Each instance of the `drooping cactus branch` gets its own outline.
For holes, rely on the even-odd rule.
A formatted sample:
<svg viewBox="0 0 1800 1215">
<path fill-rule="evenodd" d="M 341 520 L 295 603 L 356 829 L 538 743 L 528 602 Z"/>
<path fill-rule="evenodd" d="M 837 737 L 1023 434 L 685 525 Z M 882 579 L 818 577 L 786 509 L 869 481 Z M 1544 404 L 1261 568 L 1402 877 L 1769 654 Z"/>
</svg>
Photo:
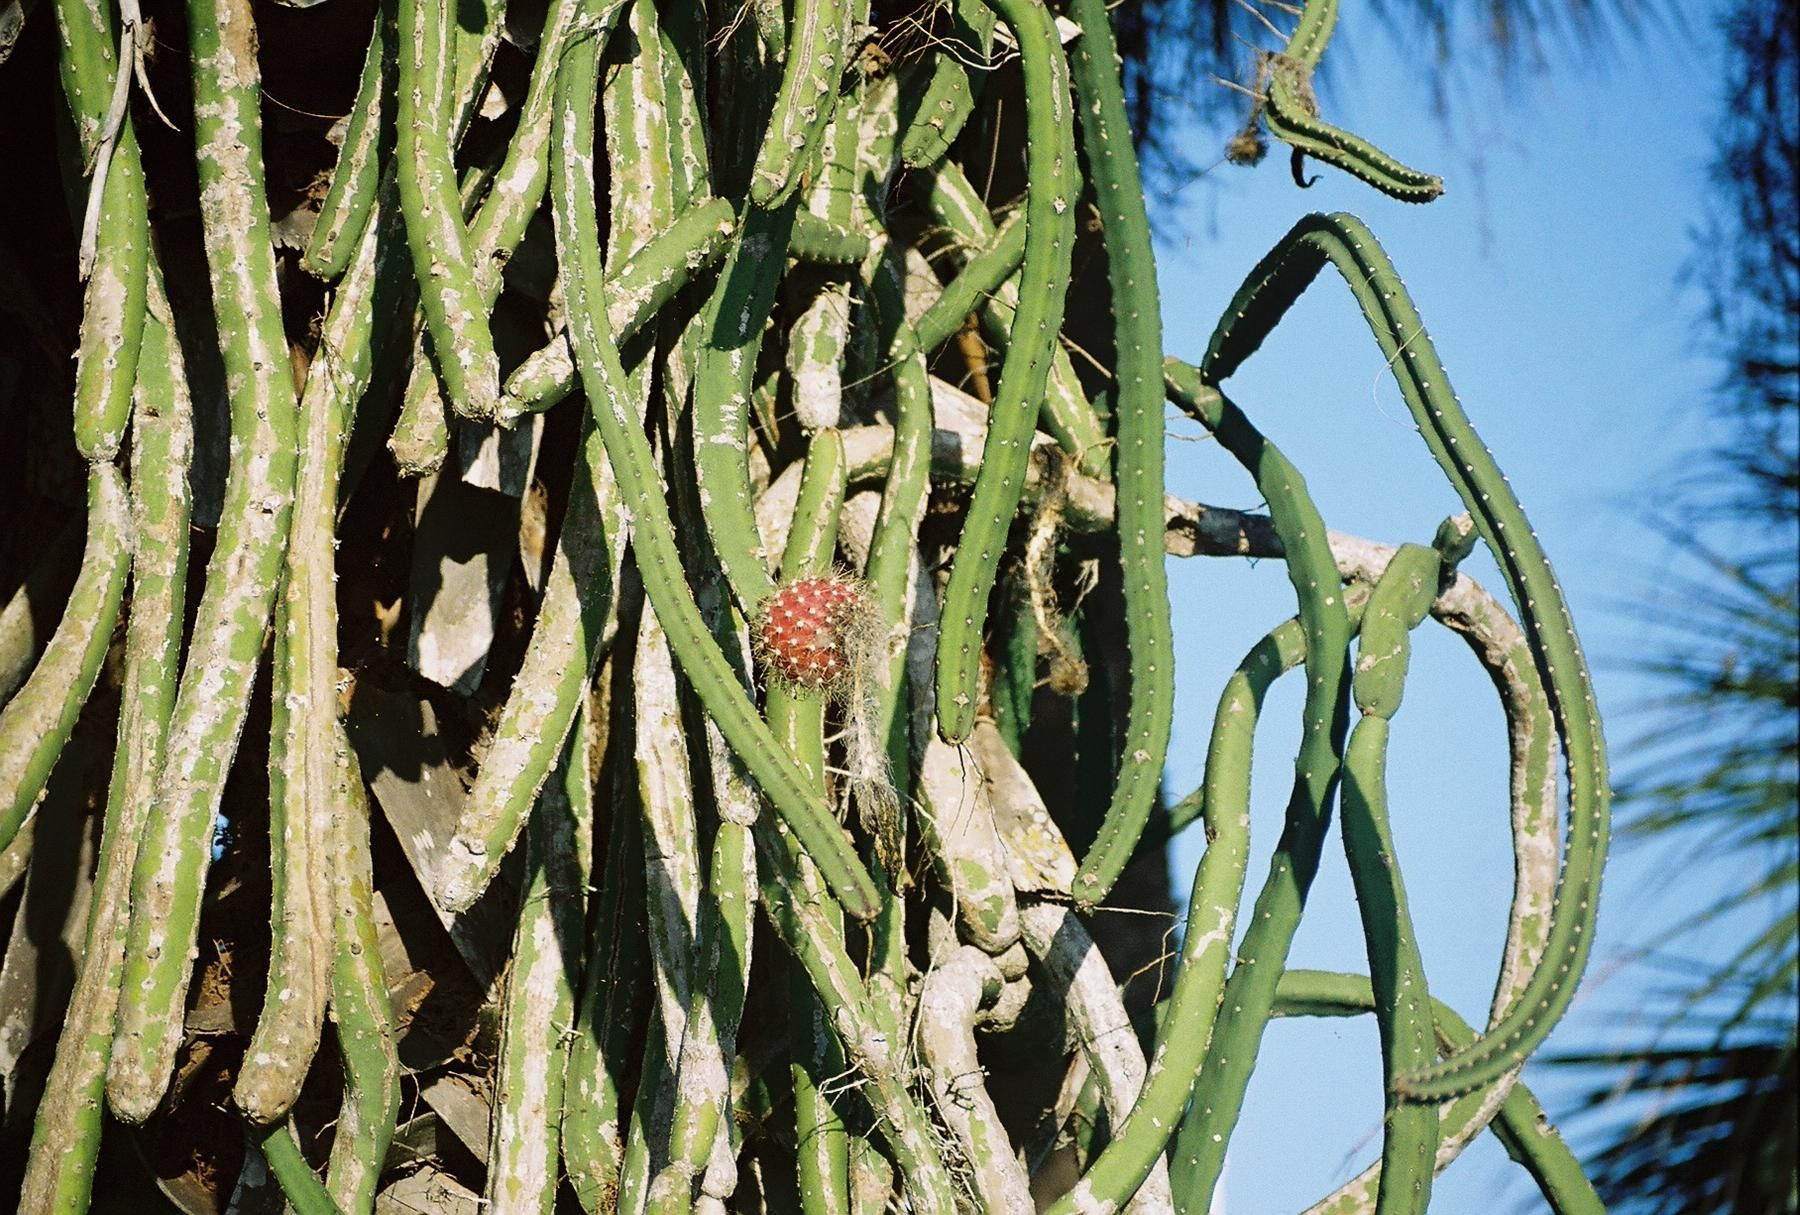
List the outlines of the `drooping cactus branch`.
<svg viewBox="0 0 1800 1215">
<path fill-rule="evenodd" d="M 1490 1125 L 1563 1214 L 1598 1206 L 1517 1075 L 1567 1005 L 1590 947 L 1608 821 L 1604 742 L 1564 596 L 1526 519 L 1456 398 L 1398 274 L 1360 219 L 1309 215 L 1248 275 L 1196 365 L 1166 359 L 1150 227 L 1106 5 L 1098 1 L 552 0 L 525 23 L 502 5 L 396 0 L 329 20 L 367 35 L 337 48 L 336 97 L 281 96 L 285 125 L 337 106 L 340 147 L 263 129 L 259 69 L 319 51 L 325 19 L 303 8 L 257 19 L 242 0 L 190 0 L 191 150 L 144 126 L 141 15 L 59 3 L 61 68 L 94 252 L 59 431 L 88 490 L 86 510 L 0 617 L 0 882 L 24 881 L 33 917 L 55 896 L 53 841 L 104 802 L 82 960 L 36 1119 L 21 1208 L 73 1213 L 144 1180 L 124 1134 L 193 1164 L 181 1183 L 219 1208 L 358 1213 L 440 1206 L 601 1212 L 1206 1211 L 1273 1016 L 1375 1014 L 1384 1107 L 1382 1156 L 1311 1211 L 1423 1212 L 1436 1174 Z M 1394 850 L 1408 806 L 1389 784 L 1389 734 L 1440 728 L 1399 713 L 1427 617 L 1465 636 L 1506 712 L 1515 895 L 1484 1033 L 1433 1000 L 1408 895 L 1434 875 Z M 1425 545 L 1392 548 L 1330 531 L 1301 471 L 1221 389 L 1327 265 L 1346 280 L 1438 466 L 1468 510 Z M 1172 651 L 1193 614 L 1171 612 L 1167 557 L 1279 560 L 1298 607 L 1243 656 L 1204 720 L 1177 715 Z M 1339 14 L 1315 0 L 1264 68 L 1254 123 L 1395 197 L 1423 202 L 1442 186 L 1320 119 L 1309 85 Z M 1305 680 L 1287 811 L 1264 884 L 1247 905 L 1252 746 L 1274 682 Z M 1286 969 L 1337 809 L 1368 952 L 1368 977 Z M 1164 408 L 1173 400 L 1250 474 L 1266 516 L 1166 495 Z M 1206 835 L 1178 946 L 1133 944 L 1106 916 L 1171 908 L 1143 889 L 1170 837 L 1196 823 Z M 1160 789 L 1171 737 L 1208 744 L 1201 788 L 1167 808 Z M 453 687 L 422 678 L 395 628 L 477 662 Z M 1517 619 L 1455 567 L 1478 538 L 1493 554 Z M 209 556 L 191 622 L 185 599 L 190 531 Z M 213 396 L 230 406 L 223 460 L 201 439 Z M 111 733 L 110 788 L 79 769 Z M 200 216 L 206 275 L 187 251 L 184 214 Z M 1559 866 L 1559 761 L 1567 758 L 1568 826 Z"/>
</svg>

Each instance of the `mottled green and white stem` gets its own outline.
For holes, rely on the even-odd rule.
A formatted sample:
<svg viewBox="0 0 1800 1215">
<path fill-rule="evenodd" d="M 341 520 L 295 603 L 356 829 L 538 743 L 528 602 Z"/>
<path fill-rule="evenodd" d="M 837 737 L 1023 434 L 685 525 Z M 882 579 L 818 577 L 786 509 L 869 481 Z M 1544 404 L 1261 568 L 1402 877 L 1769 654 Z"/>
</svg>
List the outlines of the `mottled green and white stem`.
<svg viewBox="0 0 1800 1215">
<path fill-rule="evenodd" d="M 763 904 L 779 936 L 801 964 L 820 997 L 850 1065 L 868 1079 L 864 1094 L 877 1117 L 877 1131 L 900 1170 L 903 1190 L 920 1211 L 951 1213 L 956 1209 L 955 1193 L 936 1147 L 937 1132 L 910 1093 L 902 1069 L 903 1045 L 883 1030 L 855 965 L 844 949 L 827 892 L 808 882 L 797 863 L 795 842 L 784 825 L 764 822 L 755 831 L 763 878 Z"/>
<path fill-rule="evenodd" d="M 182 1039 L 181 1021 L 170 1010 L 184 1008 L 215 817 L 240 736 L 285 555 L 295 476 L 298 413 L 282 321 L 263 180 L 259 79 L 253 18 L 248 0 L 191 0 L 189 11 L 200 207 L 231 417 L 231 456 L 216 545 L 208 568 L 134 876 L 119 1033 L 108 1076 L 108 1100 L 121 1119 L 142 1122 L 160 1101 Z"/>
<path fill-rule="evenodd" d="M 401 1099 L 401 1070 L 395 1039 L 395 1028 L 374 913 L 369 804 L 355 755 L 340 725 L 338 737 L 336 845 L 329 855 L 333 953 L 329 1006 L 345 1074 L 345 1088 L 332 1145 L 326 1183 L 328 1194 L 349 1215 L 372 1212 L 383 1167 L 393 1138 Z"/>
<path fill-rule="evenodd" d="M 632 742 L 634 717 L 621 709 L 611 719 L 609 768 L 613 796 L 609 800 L 610 828 L 591 918 L 581 998 L 566 1058 L 560 1152 L 572 1191 L 587 1215 L 611 1215 L 618 1197 L 624 1140 L 621 1124 L 622 1091 L 627 1089 L 637 1059 L 632 1050 L 642 1004 L 647 947 L 641 918 L 645 907 L 640 817 L 630 791 L 636 786 L 635 767 L 626 762 Z"/>
<path fill-rule="evenodd" d="M 644 607 L 640 620 L 633 685 L 637 771 L 646 880 L 645 895 L 656 990 L 671 1068 L 675 1068 L 684 1037 L 688 1010 L 695 989 L 702 876 L 689 752 L 682 720 L 679 693 L 667 639 L 652 607 Z"/>
<path fill-rule="evenodd" d="M 959 1148 L 981 1210 L 999 1215 L 1029 1215 L 1036 1210 L 1026 1172 L 1011 1144 L 988 1087 L 975 1044 L 975 1026 L 982 1009 L 998 997 L 1004 980 L 992 957 L 974 946 L 963 946 L 933 964 L 922 979 L 914 1035 L 939 1118 L 947 1125 Z"/>
<path fill-rule="evenodd" d="M 727 200 L 707 197 L 694 202 L 644 246 L 609 273 L 605 290 L 609 320 L 622 345 L 630 341 L 689 281 L 718 261 L 738 227 L 735 211 Z M 572 394 L 580 382 L 566 330 L 557 332 L 547 344 L 526 358 L 507 380 L 499 421 L 505 425 L 528 413 L 549 410 Z"/>
<path fill-rule="evenodd" d="M 75 374 L 74 431 L 77 450 L 89 461 L 111 461 L 116 457 L 128 426 L 146 316 L 151 241 L 145 178 L 129 109 L 133 63 L 122 61 L 116 47 L 129 54 L 139 30 L 129 25 L 121 42 L 107 5 L 58 0 L 54 11 L 62 40 L 61 71 L 63 88 L 91 180 L 82 230 L 81 273 L 86 280 Z"/>
<path fill-rule="evenodd" d="M 473 244 L 464 223 L 453 156 L 452 117 L 456 64 L 452 31 L 456 24 L 452 0 L 400 0 L 398 21 L 397 176 L 401 205 L 427 327 L 432 337 L 434 362 L 450 404 L 458 413 L 480 422 L 494 417 L 499 394 L 498 364 L 488 319 L 476 280 Z"/>
<path fill-rule="evenodd" d="M 969 748 L 953 746 L 936 737 L 926 739 L 917 786 L 921 832 L 934 864 L 952 897 L 962 937 L 991 955 L 1004 951 L 1020 938 L 1019 914 L 1008 864 L 1008 851 L 997 830 L 994 809 L 977 762 Z"/>
<path fill-rule="evenodd" d="M 558 128 L 553 158 L 555 217 L 568 303 L 569 322 L 587 395 L 634 526 L 634 557 L 648 594 L 687 678 L 761 789 L 802 840 L 844 906 L 860 918 L 873 917 L 878 905 L 872 885 L 841 828 L 781 750 L 701 617 L 686 582 L 662 483 L 633 407 L 628 384 L 598 293 L 602 285 L 592 167 L 592 125 L 597 69 L 589 48 L 581 45 L 565 58 L 559 83 Z"/>
<path fill-rule="evenodd" d="M 370 344 L 351 330 L 373 324 L 381 273 L 394 274 L 394 233 L 386 232 L 389 266 L 382 266 L 383 222 L 371 223 L 322 334 L 322 354 L 311 363 L 299 403 L 300 446 L 285 580 L 276 614 L 270 743 L 271 951 L 264 1005 L 233 1091 L 234 1102 L 251 1121 L 266 1125 L 282 1118 L 297 1098 L 320 1039 L 332 968 L 334 895 L 331 858 L 341 847 L 344 775 L 337 695 L 338 674 L 335 542 L 339 484 L 353 411 L 371 369 Z"/>
<path fill-rule="evenodd" d="M 194 445 L 192 412 L 185 371 L 160 283 L 153 278 L 142 363 L 135 394 L 130 488 L 132 609 L 127 621 L 118 742 L 88 920 L 86 949 L 35 1122 L 20 1203 L 21 1209 L 73 1214 L 87 1210 L 104 1121 L 103 1098 L 123 970 L 129 894 L 140 829 L 160 764 L 175 695 L 185 601 L 191 499 L 188 471 Z"/>
<path fill-rule="evenodd" d="M 581 0 L 556 0 L 546 8 L 533 69 L 518 116 L 516 133 L 506 146 L 504 158 L 492 174 L 491 188 L 470 220 L 467 233 L 473 292 L 484 318 L 492 310 L 504 284 L 504 270 L 523 239 L 530 220 L 537 212 L 547 187 L 552 96 L 559 64 L 576 36 L 606 41 L 625 0 L 612 0 L 585 13 Z M 432 373 L 440 349 L 438 332 L 428 326 L 418 339 L 391 447 L 404 475 L 419 475 L 437 470 L 448 451 L 447 418 L 442 390 L 449 382 Z M 505 398 L 496 401 L 495 420 L 507 421 Z M 458 134 L 467 126 L 467 108 L 458 110 Z M 468 177 L 462 186 L 463 212 L 468 209 Z"/>
<path fill-rule="evenodd" d="M 1108 964 L 1075 911 L 1065 906 L 1040 901 L 1020 909 L 1024 941 L 1063 996 L 1064 1014 L 1088 1058 L 1112 1127 L 1122 1128 L 1142 1093 L 1146 1076 L 1145 1057 Z M 1172 1202 L 1166 1164 L 1159 1156 L 1124 1210 L 1139 1215 L 1169 1210 Z"/>
<path fill-rule="evenodd" d="M 502 1010 L 500 1055 L 495 1079 L 485 1209 L 495 1215 L 549 1215 L 554 1210 L 559 1176 L 559 1125 L 564 1105 L 564 1053 L 561 1041 L 572 1025 L 583 938 L 583 881 L 575 846 L 577 823 L 590 818 L 594 804 L 588 777 L 587 730 L 572 729 L 558 765 L 538 802 L 527 831 L 526 878 Z"/>
<path fill-rule="evenodd" d="M 123 474 L 111 464 L 97 463 L 89 468 L 87 536 L 80 572 L 55 632 L 24 685 L 0 710 L 0 849 L 9 845 L 34 811 L 97 678 L 118 618 L 130 566 L 132 531 L 130 503 Z"/>
</svg>

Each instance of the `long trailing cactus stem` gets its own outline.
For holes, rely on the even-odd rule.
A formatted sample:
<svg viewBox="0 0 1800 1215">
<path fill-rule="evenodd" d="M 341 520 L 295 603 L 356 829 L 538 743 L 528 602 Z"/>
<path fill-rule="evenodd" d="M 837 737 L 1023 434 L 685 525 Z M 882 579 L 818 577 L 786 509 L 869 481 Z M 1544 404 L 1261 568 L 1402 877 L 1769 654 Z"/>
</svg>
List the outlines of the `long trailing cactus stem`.
<svg viewBox="0 0 1800 1215">
<path fill-rule="evenodd" d="M 517 837 L 550 771 L 550 761 L 572 729 L 580 699 L 600 658 L 602 629 L 615 593 L 629 524 L 596 427 L 589 420 L 584 427 L 566 512 L 532 642 L 443 859 L 436 896 L 441 906 L 452 912 L 465 910 L 485 891 Z"/>
<path fill-rule="evenodd" d="M 1067 65 L 1049 11 L 1033 0 L 992 0 L 991 5 L 1019 44 L 1027 101 L 1027 169 L 1030 179 L 1020 297 L 979 472 L 945 595 L 936 684 L 939 728 L 947 742 L 960 743 L 971 733 L 978 704 L 978 667 L 989 598 L 1009 525 L 1023 487 L 1023 474 L 1053 351 L 1057 348 L 1074 240 L 1077 169 Z"/>
<path fill-rule="evenodd" d="M 1073 73 L 1088 165 L 1103 225 L 1112 298 L 1115 379 L 1117 519 L 1124 579 L 1130 658 L 1131 696 L 1118 783 L 1097 838 L 1076 879 L 1076 898 L 1091 905 L 1105 896 L 1131 856 L 1156 798 L 1174 712 L 1173 641 L 1163 549 L 1163 405 L 1160 303 L 1142 185 L 1139 178 L 1105 0 L 1074 0 L 1069 12 L 1083 30 L 1073 49 Z"/>
<path fill-rule="evenodd" d="M 760 549 L 754 521 L 749 473 L 749 406 L 757 356 L 793 227 L 795 203 L 790 202 L 770 211 L 754 210 L 747 217 L 721 272 L 705 317 L 693 391 L 701 504 L 713 545 L 738 604 L 747 616 L 755 615 L 773 588 L 768 558 Z"/>
<path fill-rule="evenodd" d="M 135 397 L 130 492 L 132 609 L 127 622 L 118 745 L 87 925 L 87 947 L 35 1123 L 20 1204 L 24 1210 L 79 1211 L 87 1209 L 101 1143 L 105 1076 L 111 1052 L 123 970 L 130 882 L 143 817 L 160 762 L 174 699 L 185 602 L 191 496 L 187 477 L 193 448 L 193 418 L 185 372 L 160 284 L 153 281 L 145 338 L 146 354 Z"/>
<path fill-rule="evenodd" d="M 258 76 L 251 12 L 241 0 L 194 0 L 188 15 L 194 65 L 195 131 L 204 223 L 216 318 L 231 404 L 233 458 L 226 485 L 219 537 L 208 570 L 170 726 L 169 740 L 133 878 L 132 910 L 118 1042 L 108 1071 L 108 1097 L 115 1114 L 134 1122 L 148 1117 L 162 1095 L 182 1037 L 180 1021 L 168 1012 L 184 1006 L 215 813 L 240 735 L 286 544 L 295 473 L 296 403 L 282 328 L 262 174 Z"/>
<path fill-rule="evenodd" d="M 790 823 L 846 908 L 861 919 L 874 916 L 877 900 L 865 870 L 821 800 L 807 788 L 748 699 L 702 619 L 683 579 L 670 517 L 652 455 L 632 409 L 625 374 L 597 293 L 601 283 L 591 167 L 593 156 L 592 117 L 597 55 L 591 46 L 571 50 L 562 67 L 557 110 L 558 133 L 553 144 L 553 197 L 569 302 L 570 328 L 585 389 L 634 524 L 634 558 L 682 668 L 765 794 Z"/>
<path fill-rule="evenodd" d="M 1381 1151 L 1304 1215 L 1425 1215 L 1440 1171 L 1490 1128 L 1562 1215 L 1597 1215 L 1599 1202 L 1519 1076 L 1568 1004 L 1589 952 L 1608 829 L 1605 744 L 1563 592 L 1511 490 L 1464 415 L 1406 289 L 1365 224 L 1346 214 L 1307 216 L 1248 274 L 1194 365 L 1165 357 L 1149 213 L 1115 34 L 1103 0 L 543 0 L 371 0 L 349 14 L 188 0 L 193 147 L 143 125 L 157 108 L 141 1 L 52 0 L 60 37 L 19 44 L 74 121 L 57 135 L 78 230 L 46 254 L 84 310 L 55 433 L 87 486 L 85 518 L 49 467 L 46 533 L 0 616 L 0 896 L 22 884 L 35 925 L 60 887 L 53 869 L 81 803 L 76 761 L 116 734 L 74 987 L 35 1115 L 19 1208 L 76 1215 L 139 1177 L 138 1151 L 191 1163 L 166 1185 L 203 1205 L 351 1215 L 452 1203 L 544 1215 L 568 1201 L 587 1215 L 1004 1211 L 1131 1215 L 1208 1211 L 1274 1016 L 1374 1014 L 1383 1110 Z M 1444 728 L 1397 717 L 1427 617 L 1463 638 L 1506 714 L 1514 896 L 1482 1033 L 1432 997 L 1407 888 L 1428 877 L 1396 853 L 1408 808 L 1389 792 L 1389 731 Z M 1330 532 L 1310 490 L 1339 468 L 1299 469 L 1221 389 L 1327 266 L 1346 283 L 1433 459 L 1464 505 L 1428 548 Z M 1296 600 L 1215 691 L 1200 787 L 1163 812 L 1158 789 L 1175 722 L 1168 556 L 1279 561 Z M 1257 65 L 1253 114 L 1230 154 L 1252 161 L 1272 135 L 1403 200 L 1425 201 L 1443 185 L 1321 119 L 1312 84 L 1340 16 L 1334 0 L 1307 0 Z M 1287 969 L 1339 799 L 1368 977 Z M 1098 917 L 1144 903 L 1125 871 L 1195 824 L 1206 837 L 1177 938 L 1159 957 Z M 1164 409 L 1173 402 L 1247 470 L 1266 515 L 1165 495 Z M 1253 749 L 1276 680 L 1293 672 L 1300 742 L 1273 762 L 1290 792 L 1266 876 L 1247 900 Z M 343 114 L 341 143 L 262 136 L 259 59 L 298 91 L 269 103 Z M 392 631 L 455 642 L 460 679 L 421 685 Z M 487 564 L 480 595 L 433 571 L 462 548 Z M 1499 567 L 1499 599 L 1457 569 L 1479 541 Z M 192 213 L 204 238 L 207 281 L 172 228 Z M 293 55 L 342 40 L 299 85 Z M 208 391 L 229 425 L 204 443 Z"/>
<path fill-rule="evenodd" d="M 841 934 L 824 904 L 823 891 L 809 888 L 790 833 L 778 826 L 759 825 L 755 839 L 765 878 L 765 905 L 776 931 L 805 970 L 822 1000 L 849 1062 L 868 1080 L 869 1102 L 876 1114 L 879 1132 L 899 1170 L 905 1190 L 925 1211 L 953 1211 L 955 1198 L 930 1122 L 909 1092 L 901 1074 L 902 1045 L 883 1030 L 855 966 L 841 943 Z"/>
<path fill-rule="evenodd" d="M 310 370 L 299 404 L 300 448 L 285 581 L 276 613 L 271 705 L 270 786 L 270 835 L 273 876 L 271 955 L 263 1009 L 234 1090 L 234 1102 L 252 1121 L 266 1125 L 282 1118 L 296 1100 L 320 1039 L 331 975 L 333 888 L 331 854 L 337 849 L 345 807 L 341 794 L 341 729 L 337 717 L 338 633 L 334 532 L 345 447 L 363 368 L 355 355 L 347 351 L 317 361 Z M 352 305 L 334 311 L 331 336 L 356 341 L 342 331 L 360 298 L 375 293 L 382 234 L 379 224 L 369 230 L 372 248 L 360 249 L 346 294 Z"/>
<path fill-rule="evenodd" d="M 1607 852 L 1610 801 L 1605 748 L 1588 670 L 1560 584 L 1511 487 L 1468 420 L 1403 283 L 1373 234 L 1356 217 L 1342 214 L 1308 216 L 1250 273 L 1212 337 L 1201 373 L 1208 384 L 1223 381 L 1247 358 L 1326 264 L 1342 274 L 1373 332 L 1428 448 L 1464 502 L 1510 590 L 1552 704 L 1567 760 L 1570 799 L 1568 845 L 1546 954 L 1509 1014 L 1472 1046 L 1398 1080 L 1404 1092 L 1415 1100 L 1442 1100 L 1486 1083 L 1523 1060 L 1547 1035 L 1568 1005 L 1591 947 L 1601 869 Z"/>
<path fill-rule="evenodd" d="M 981 63 L 988 56 L 996 23 L 994 11 L 978 0 L 953 0 L 953 32 L 944 53 L 934 58 L 931 77 L 922 95 L 914 116 L 900 137 L 900 149 L 903 160 L 909 167 L 927 167 L 942 160 L 963 130 L 976 105 L 976 79 L 965 65 Z"/>
<path fill-rule="evenodd" d="M 1224 1005 L 1197 1082 L 1207 1087 L 1207 1100 L 1191 1105 L 1174 1142 L 1170 1181 L 1183 1210 L 1203 1210 L 1209 1203 L 1269 1015 L 1270 1003 L 1317 869 L 1338 780 L 1345 728 L 1346 652 L 1350 630 L 1343 589 L 1328 543 L 1325 526 L 1298 470 L 1223 395 L 1198 383 L 1191 370 L 1171 361 L 1166 372 L 1175 402 L 1192 412 L 1255 477 L 1280 534 L 1305 636 L 1306 697 L 1302 713 L 1302 738 L 1285 823 L 1233 971 L 1224 991 Z"/>
</svg>

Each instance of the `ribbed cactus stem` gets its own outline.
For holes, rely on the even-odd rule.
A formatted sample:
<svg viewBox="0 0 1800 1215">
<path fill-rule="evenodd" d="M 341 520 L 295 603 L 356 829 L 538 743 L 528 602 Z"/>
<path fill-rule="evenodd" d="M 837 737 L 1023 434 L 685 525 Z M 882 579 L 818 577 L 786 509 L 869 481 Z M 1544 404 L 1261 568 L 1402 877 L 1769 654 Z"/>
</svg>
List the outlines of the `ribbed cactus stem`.
<svg viewBox="0 0 1800 1215">
<path fill-rule="evenodd" d="M 252 13 L 244 0 L 193 0 L 189 7 L 201 213 L 231 411 L 232 457 L 224 494 L 218 538 L 208 568 L 134 877 L 118 1040 L 109 1069 L 108 1098 L 117 1116 L 142 1122 L 160 1101 L 182 1040 L 181 1019 L 172 1012 L 185 1006 L 215 816 L 240 736 L 285 554 L 294 485 L 297 436 L 296 400 L 282 322 L 263 180 L 259 81 Z"/>
</svg>

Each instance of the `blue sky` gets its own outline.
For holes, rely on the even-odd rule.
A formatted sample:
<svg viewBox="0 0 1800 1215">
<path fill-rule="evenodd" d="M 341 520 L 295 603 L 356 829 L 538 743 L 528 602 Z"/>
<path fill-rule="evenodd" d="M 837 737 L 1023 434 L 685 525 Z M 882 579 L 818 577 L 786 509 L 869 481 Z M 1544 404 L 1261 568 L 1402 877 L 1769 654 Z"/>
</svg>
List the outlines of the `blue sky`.
<svg viewBox="0 0 1800 1215">
<path fill-rule="evenodd" d="M 1328 117 L 1448 180 L 1446 197 L 1424 208 L 1393 202 L 1329 168 L 1308 192 L 1294 188 L 1281 147 L 1254 171 L 1223 164 L 1161 206 L 1159 255 L 1168 351 L 1194 359 L 1242 276 L 1303 212 L 1350 209 L 1370 223 L 1406 279 L 1468 412 L 1512 481 L 1558 569 L 1595 672 L 1617 769 L 1651 688 L 1627 670 L 1636 631 L 1625 610 L 1675 556 L 1643 519 L 1655 493 L 1707 437 L 1705 400 L 1721 369 L 1696 343 L 1699 300 L 1677 284 L 1711 200 L 1706 183 L 1722 48 L 1706 11 L 1694 7 L 1683 27 L 1659 26 L 1604 58 L 1553 50 L 1546 69 L 1503 89 L 1472 73 L 1446 115 L 1435 114 L 1412 57 L 1360 6 L 1348 6 L 1330 54 L 1341 58 L 1322 100 Z M 1434 993 L 1479 1022 L 1491 997 L 1511 882 L 1502 719 L 1490 688 L 1459 642 L 1429 625 L 1419 634 L 1414 677 L 1395 723 L 1390 782 L 1397 840 Z M 1425 541 L 1458 503 L 1420 442 L 1349 293 L 1325 274 L 1229 387 L 1237 401 L 1303 470 L 1330 526 L 1388 542 Z M 1372 1020 L 1273 1024 L 1228 1165 L 1225 1208 L 1232 1215 L 1299 1211 L 1379 1154 L 1380 1064 Z M 1226 674 L 1257 636 L 1294 610 L 1280 566 L 1194 560 L 1170 565 L 1177 632 L 1177 721 L 1167 786 L 1178 797 L 1198 784 L 1213 705 Z M 1615 853 L 1587 986 L 1551 1045 L 1564 1048 L 1614 1042 L 1650 982 L 1622 961 L 1714 888 L 1703 878 L 1668 885 L 1664 854 Z M 1290 964 L 1366 971 L 1355 906 L 1335 829 Z M 1279 824 L 1298 733 L 1298 687 L 1271 695 L 1258 745 L 1250 893 L 1260 883 Z M 1439 1180 L 1432 1209 L 1459 1214 L 1544 1209 L 1528 1180 L 1486 1136 Z M 1170 421 L 1170 491 L 1218 505 L 1257 506 L 1250 481 L 1191 425 Z M 1183 900 L 1202 844 L 1193 832 L 1172 850 L 1175 889 Z M 1538 1068 L 1528 1076 L 1555 1112 L 1568 1084 Z M 1195 131 L 1194 159 L 1206 163 L 1229 130 Z M 1478 558 L 1465 567 L 1497 591 L 1492 564 Z"/>
</svg>

